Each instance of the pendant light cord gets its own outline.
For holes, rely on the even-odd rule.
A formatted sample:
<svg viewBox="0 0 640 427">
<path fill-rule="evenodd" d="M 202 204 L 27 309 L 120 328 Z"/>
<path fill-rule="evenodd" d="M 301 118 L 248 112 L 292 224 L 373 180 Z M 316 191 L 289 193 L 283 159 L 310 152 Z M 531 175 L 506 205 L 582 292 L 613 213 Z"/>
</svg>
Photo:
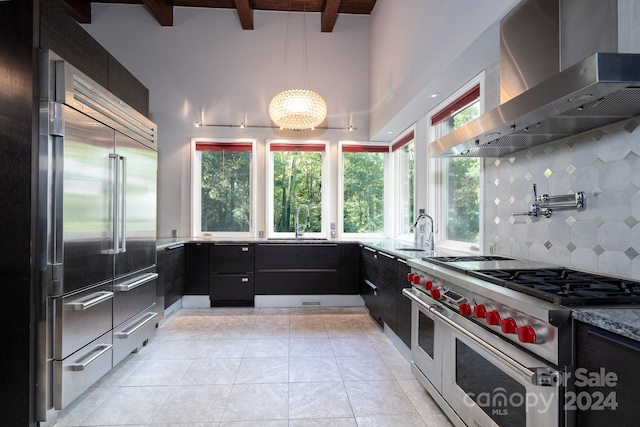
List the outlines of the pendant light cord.
<svg viewBox="0 0 640 427">
<path fill-rule="evenodd" d="M 305 89 L 308 89 L 308 84 L 307 51 L 306 40 L 307 36 L 306 15 L 306 0 L 304 0 L 303 5 L 303 32 L 304 30 L 303 37 L 303 68 L 305 84 Z"/>
<path fill-rule="evenodd" d="M 284 55 L 283 72 L 282 87 L 282 91 L 285 91 L 286 77 L 287 52 L 287 48 L 289 37 L 289 29 L 290 25 L 291 15 L 292 0 L 289 0 L 287 19 L 286 29 L 285 34 L 285 44 L 284 46 L 285 50 Z"/>
</svg>

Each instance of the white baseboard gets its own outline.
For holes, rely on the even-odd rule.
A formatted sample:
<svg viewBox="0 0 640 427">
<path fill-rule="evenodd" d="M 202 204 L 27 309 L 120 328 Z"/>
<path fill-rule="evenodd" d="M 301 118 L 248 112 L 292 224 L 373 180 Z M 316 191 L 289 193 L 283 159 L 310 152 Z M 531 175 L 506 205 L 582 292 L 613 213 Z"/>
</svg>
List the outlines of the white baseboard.
<svg viewBox="0 0 640 427">
<path fill-rule="evenodd" d="M 359 306 L 364 306 L 364 299 L 359 295 L 256 295 L 254 302 L 255 307 L 336 307 Z"/>
<path fill-rule="evenodd" d="M 210 308 L 210 299 L 208 295 L 186 295 L 182 297 L 182 308 Z"/>
</svg>

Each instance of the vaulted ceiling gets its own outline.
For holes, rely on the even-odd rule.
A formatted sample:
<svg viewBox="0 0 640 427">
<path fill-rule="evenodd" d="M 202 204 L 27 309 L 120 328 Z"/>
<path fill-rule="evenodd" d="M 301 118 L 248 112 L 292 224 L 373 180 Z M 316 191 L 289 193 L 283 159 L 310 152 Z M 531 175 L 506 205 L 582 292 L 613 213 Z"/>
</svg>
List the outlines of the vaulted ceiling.
<svg viewBox="0 0 640 427">
<path fill-rule="evenodd" d="M 374 7 L 376 0 L 98 0 L 64 0 L 69 12 L 79 23 L 91 23 L 91 3 L 144 4 L 151 15 L 163 26 L 173 26 L 173 10 L 175 6 L 213 8 L 236 9 L 242 28 L 246 30 L 254 29 L 253 10 L 308 12 L 321 12 L 321 32 L 332 32 L 339 14 L 370 14 Z"/>
</svg>

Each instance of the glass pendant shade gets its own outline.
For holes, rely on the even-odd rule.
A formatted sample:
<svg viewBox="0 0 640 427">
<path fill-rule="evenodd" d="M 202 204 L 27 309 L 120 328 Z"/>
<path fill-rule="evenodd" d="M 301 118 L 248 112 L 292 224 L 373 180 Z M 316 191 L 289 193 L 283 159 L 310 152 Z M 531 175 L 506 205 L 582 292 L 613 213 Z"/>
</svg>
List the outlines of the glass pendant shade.
<svg viewBox="0 0 640 427">
<path fill-rule="evenodd" d="M 298 130 L 311 129 L 316 127 L 325 120 L 327 112 L 327 106 L 325 101 L 320 95 L 313 91 L 299 89 L 301 90 L 286 90 L 276 95 L 271 101 L 269 107 L 269 114 L 272 121 L 278 126 L 284 129 Z"/>
</svg>

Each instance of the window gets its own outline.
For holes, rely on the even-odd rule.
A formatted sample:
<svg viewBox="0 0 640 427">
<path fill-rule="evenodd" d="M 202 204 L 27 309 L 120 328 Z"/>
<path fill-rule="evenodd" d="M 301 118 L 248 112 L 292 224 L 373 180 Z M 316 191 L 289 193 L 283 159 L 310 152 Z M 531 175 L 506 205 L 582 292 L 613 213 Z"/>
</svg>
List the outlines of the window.
<svg viewBox="0 0 640 427">
<path fill-rule="evenodd" d="M 280 233 L 295 234 L 296 220 L 299 219 L 300 231 L 307 235 L 312 234 L 319 236 L 324 233 L 323 222 L 325 185 L 324 181 L 327 159 L 325 143 L 270 143 L 270 189 L 269 193 L 270 219 L 269 230 L 271 235 Z M 306 207 L 309 211 L 308 218 Z"/>
<path fill-rule="evenodd" d="M 436 179 L 438 213 L 436 213 L 437 221 L 440 225 L 440 239 L 447 241 L 469 243 L 477 245 L 480 237 L 480 159 L 474 158 L 457 157 L 446 159 L 437 159 L 434 167 Z M 480 92 L 483 73 L 445 102 L 445 107 L 436 108 L 435 113 L 429 115 L 430 135 L 431 141 L 441 137 L 479 116 L 482 111 Z"/>
<path fill-rule="evenodd" d="M 342 147 L 342 233 L 373 234 L 384 234 L 384 202 L 385 196 L 384 191 L 385 153 L 389 152 L 389 146 L 363 145 L 344 145 Z"/>
<path fill-rule="evenodd" d="M 251 213 L 252 209 L 251 172 L 253 149 L 253 143 L 239 141 L 229 142 L 199 140 L 194 141 L 193 182 L 193 224 L 194 234 L 213 233 L 228 235 L 251 235 Z"/>
<path fill-rule="evenodd" d="M 412 232 L 412 227 L 415 217 L 414 209 L 415 203 L 415 177 L 414 160 L 415 156 L 414 143 L 414 132 L 411 131 L 392 144 L 392 149 L 394 161 L 394 173 L 395 179 L 394 198 L 395 216 L 396 220 L 395 233 L 396 237 L 403 235 L 410 235 Z"/>
</svg>

